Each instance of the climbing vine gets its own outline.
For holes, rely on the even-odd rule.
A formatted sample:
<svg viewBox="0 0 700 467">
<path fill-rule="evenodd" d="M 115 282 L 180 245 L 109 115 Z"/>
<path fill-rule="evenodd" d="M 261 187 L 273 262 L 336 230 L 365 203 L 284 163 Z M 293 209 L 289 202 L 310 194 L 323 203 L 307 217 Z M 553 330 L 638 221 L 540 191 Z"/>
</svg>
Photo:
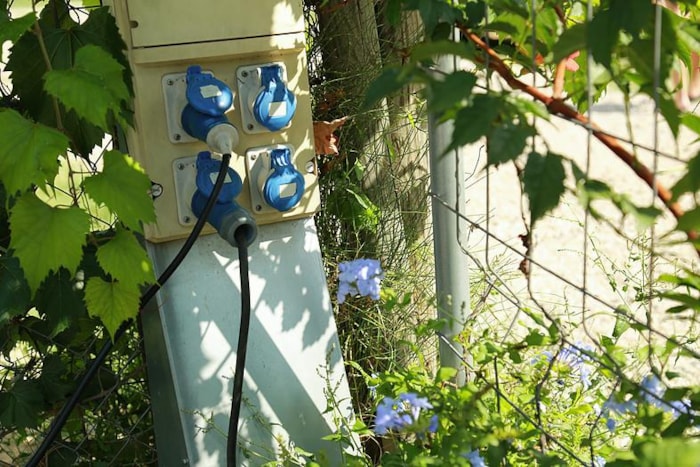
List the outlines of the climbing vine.
<svg viewBox="0 0 700 467">
<path fill-rule="evenodd" d="M 116 23 L 106 7 L 93 8 L 87 13 L 65 1 L 35 2 L 24 15 L 11 15 L 12 1 L 4 0 L 0 2 L 0 39 L 11 43 L 8 59 L 2 66 L 10 79 L 3 78 L 0 96 L 0 431 L 2 435 L 41 426 L 44 416 L 72 390 L 70 383 L 82 369 L 69 350 L 86 348 L 111 337 L 122 322 L 134 318 L 139 310 L 141 288 L 155 281 L 152 266 L 141 243 L 143 224 L 156 220 L 149 193 L 150 183 L 142 168 L 127 154 L 112 145 L 105 146 L 106 136 L 116 134 L 116 128 L 129 128 L 133 94 L 130 71 Z"/>
</svg>

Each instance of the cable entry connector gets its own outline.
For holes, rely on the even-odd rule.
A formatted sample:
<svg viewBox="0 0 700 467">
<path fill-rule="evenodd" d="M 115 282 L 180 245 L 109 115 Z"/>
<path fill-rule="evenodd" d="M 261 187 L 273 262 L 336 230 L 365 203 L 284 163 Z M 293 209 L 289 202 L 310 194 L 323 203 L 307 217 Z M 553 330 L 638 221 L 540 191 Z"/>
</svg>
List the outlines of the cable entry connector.
<svg viewBox="0 0 700 467">
<path fill-rule="evenodd" d="M 229 122 L 225 114 L 231 107 L 233 103 L 233 93 L 229 86 L 208 73 L 203 73 L 200 66 L 195 65 L 188 67 L 186 75 L 186 97 L 188 103 L 183 110 L 181 116 L 182 127 L 191 136 L 207 143 L 212 151 L 221 154 L 232 153 L 238 142 L 238 133 L 234 126 Z"/>
<path fill-rule="evenodd" d="M 270 131 L 278 131 L 287 126 L 293 118 L 296 110 L 296 98 L 294 94 L 287 86 L 283 79 L 283 70 L 281 66 L 277 65 L 269 65 L 261 67 L 260 72 L 261 89 L 252 103 L 252 112 L 256 120 Z"/>
<path fill-rule="evenodd" d="M 257 226 L 250 213 L 235 202 L 235 198 L 239 195 L 242 189 L 242 180 L 236 171 L 228 166 L 225 182 L 209 215 L 207 220 L 229 244 L 237 248 L 236 232 L 242 230 L 248 246 L 252 244 L 257 235 Z M 193 213 L 198 217 L 202 214 L 204 206 L 212 191 L 215 178 L 221 167 L 222 162 L 212 158 L 210 151 L 203 151 L 198 154 L 196 162 L 196 190 L 193 196 L 191 204 Z"/>
</svg>

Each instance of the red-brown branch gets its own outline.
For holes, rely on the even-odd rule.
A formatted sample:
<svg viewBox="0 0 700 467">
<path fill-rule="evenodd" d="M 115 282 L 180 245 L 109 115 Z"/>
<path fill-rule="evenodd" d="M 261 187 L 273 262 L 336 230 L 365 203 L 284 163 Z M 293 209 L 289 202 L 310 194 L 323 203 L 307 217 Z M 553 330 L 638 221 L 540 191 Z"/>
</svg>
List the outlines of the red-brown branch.
<svg viewBox="0 0 700 467">
<path fill-rule="evenodd" d="M 593 135 L 613 152 L 617 156 L 634 171 L 636 175 L 646 183 L 650 188 L 655 189 L 658 197 L 664 204 L 677 220 L 683 215 L 684 211 L 678 203 L 673 201 L 671 192 L 657 180 L 652 171 L 621 145 L 618 139 L 603 132 L 601 128 L 575 109 L 563 102 L 561 98 L 550 97 L 535 87 L 518 80 L 497 53 L 492 49 L 477 35 L 465 28 L 460 28 L 463 34 L 489 56 L 488 66 L 495 71 L 512 87 L 528 94 L 545 105 L 551 114 L 564 116 L 566 118 L 577 121 L 587 127 L 591 128 Z M 694 241 L 698 239 L 698 233 L 693 230 L 686 230 L 685 232 L 689 240 Z M 700 256 L 700 249 L 696 249 Z"/>
</svg>

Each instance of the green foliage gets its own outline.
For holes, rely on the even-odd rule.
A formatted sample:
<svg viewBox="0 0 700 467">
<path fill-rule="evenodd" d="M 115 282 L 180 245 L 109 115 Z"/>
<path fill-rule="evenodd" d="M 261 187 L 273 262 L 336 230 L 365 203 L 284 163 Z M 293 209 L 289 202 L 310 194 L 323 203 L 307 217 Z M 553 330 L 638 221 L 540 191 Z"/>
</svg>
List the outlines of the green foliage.
<svg viewBox="0 0 700 467">
<path fill-rule="evenodd" d="M 60 267 L 64 267 L 74 274 L 82 258 L 82 252 L 89 226 L 89 215 L 78 207 L 63 208 L 50 206 L 41 201 L 32 193 L 26 193 L 17 200 L 10 214 L 10 226 L 13 234 L 10 243 L 10 247 L 18 257 L 31 291 L 35 292 L 40 284 L 51 271 L 57 272 Z"/>
<path fill-rule="evenodd" d="M 5 2 L 1 2 L 0 39 L 12 42 L 6 68 L 11 73 L 12 85 L 4 82 L 0 90 L 0 421 L 2 441 L 11 432 L 18 440 L 37 435 L 30 429 L 44 429 L 48 415 L 56 411 L 85 367 L 79 353 L 108 339 L 103 327 L 112 335 L 124 320 L 134 318 L 139 311 L 141 287 L 154 282 L 153 269 L 138 236 L 146 223 L 155 220 L 149 180 L 140 166 L 129 156 L 113 149 L 100 157 L 103 135 L 113 132 L 115 124 L 129 125 L 132 94 L 130 71 L 116 23 L 105 6 L 92 9 L 86 21 L 78 23 L 74 17 L 75 7 L 65 0 L 49 0 L 40 12 L 13 19 Z M 84 434 L 81 417 L 89 417 L 103 409 L 93 407 L 71 417 L 61 436 L 67 443 Z M 101 393 L 109 379 L 103 375 L 98 386 L 88 390 L 88 397 Z M 54 464 L 67 453 L 55 452 L 50 458 Z M 142 398 L 129 404 L 143 405 L 148 399 Z M 108 446 L 91 448 L 96 455 Z M 131 342 L 117 350 L 131 350 Z M 108 364 L 100 373 L 113 371 Z M 103 159 L 98 172 L 96 159 Z M 68 456 L 77 462 L 74 451 Z"/>
<path fill-rule="evenodd" d="M 675 107 L 671 72 L 681 61 L 689 65 L 692 51 L 699 47 L 698 2 L 682 2 L 689 14 L 681 16 L 643 0 L 558 1 L 464 0 L 455 5 L 447 0 L 387 1 L 386 20 L 397 26 L 408 11 L 420 15 L 424 24 L 423 40 L 401 52 L 401 66 L 393 63 L 370 85 L 365 102 L 367 106 L 407 89 L 425 99 L 426 109 L 439 122 L 452 122 L 454 129 L 450 149 L 486 142 L 487 167 L 514 164 L 531 212 L 526 229 L 538 229 L 538 221 L 558 207 L 569 189 L 592 217 L 615 228 L 628 218 L 635 220 L 640 233 L 652 226 L 663 213 L 658 202 L 644 206 L 618 187 L 589 177 L 570 158 L 551 152 L 547 141 L 538 132 L 541 123 L 565 105 L 571 107 L 557 116 L 583 121 L 590 102 L 595 103 L 613 85 L 629 99 L 641 94 L 656 99 L 661 117 L 676 138 L 684 128 L 700 135 L 700 119 Z M 448 380 L 454 369 L 439 369 L 436 376 L 421 365 L 392 365 L 392 369 L 373 376 L 379 357 L 351 363 L 353 370 L 364 375 L 368 387 L 355 390 L 362 397 L 373 393 L 375 409 L 384 396 L 394 398 L 407 391 L 428 398 L 440 420 L 437 432 L 426 432 L 427 420 L 422 414 L 415 424 L 366 441 L 366 445 L 381 444 L 380 465 L 471 465 L 464 455 L 475 451 L 490 465 L 604 465 L 651 465 L 698 464 L 697 448 L 698 386 L 684 387 L 672 365 L 685 358 L 697 366 L 696 333 L 679 338 L 658 333 L 625 304 L 610 312 L 610 327 L 598 334 L 580 323 L 578 314 L 570 329 L 542 309 L 542 314 L 522 307 L 521 336 L 500 340 L 468 322 L 463 341 L 472 366 L 467 370 L 473 380 L 463 388 L 454 387 Z M 611 288 L 618 293 L 632 292 L 640 305 L 648 306 L 649 295 L 669 302 L 666 312 L 696 328 L 700 311 L 700 282 L 694 272 L 662 276 L 661 283 L 636 284 L 628 265 L 619 265 L 628 279 L 623 283 L 610 279 Z M 698 156 L 683 166 L 671 193 L 690 207 L 675 227 L 677 231 L 700 231 Z M 376 325 L 380 334 L 387 332 L 380 312 L 398 309 L 403 289 L 382 294 L 383 304 L 357 303 L 353 311 L 363 317 L 350 332 Z M 470 61 L 451 73 L 436 69 L 441 57 L 457 56 Z M 578 70 L 566 70 L 563 81 L 555 84 L 556 68 L 575 53 Z M 362 438 L 373 428 L 373 414 L 363 413 Z M 632 150 L 626 164 L 637 170 L 644 162 Z M 591 340 L 584 345 L 570 341 L 573 328 Z M 662 380 L 650 393 L 646 373 Z M 446 40 L 455 26 L 460 32 L 460 41 Z M 633 260 L 641 264 L 653 261 L 643 254 Z M 470 36 L 486 42 L 490 55 Z M 638 348 L 629 348 L 629 341 L 645 342 Z M 629 410 L 615 411 L 616 404 L 626 404 Z M 561 94 L 552 96 L 552 88 L 561 85 Z M 592 21 L 586 20 L 588 6 L 592 5 Z"/>
<path fill-rule="evenodd" d="M 141 223 L 155 222 L 155 215 L 148 191 L 150 187 L 150 181 L 139 164 L 130 157 L 117 151 L 109 151 L 104 156 L 104 168 L 103 172 L 88 178 L 84 181 L 83 185 L 88 196 L 97 202 L 105 205 L 115 214 L 124 225 L 135 231 L 142 232 Z"/>
<path fill-rule="evenodd" d="M 87 281 L 85 293 L 85 299 L 90 315 L 97 317 L 103 322 L 110 334 L 113 336 L 121 324 L 125 321 L 134 317 L 139 307 L 140 295 L 139 289 L 126 282 L 113 281 L 109 282 L 97 277 L 93 277 Z"/>
<path fill-rule="evenodd" d="M 1 109 L 0 114 L 0 137 L 3 143 L 0 149 L 0 179 L 8 192 L 12 194 L 27 188 L 33 184 L 43 186 L 52 181 L 58 172 L 58 161 L 56 156 L 67 150 L 68 144 L 68 138 L 58 130 L 39 124 L 35 124 L 28 120 L 12 109 Z"/>
<path fill-rule="evenodd" d="M 529 155 L 523 174 L 523 184 L 530 203 L 530 209 L 531 217 L 530 222 L 533 226 L 537 220 L 541 218 L 549 211 L 557 206 L 561 197 L 564 192 L 564 184 L 565 174 L 561 156 L 551 153 L 543 155 L 534 152 Z"/>
<path fill-rule="evenodd" d="M 123 79 L 123 66 L 101 47 L 93 45 L 87 45 L 78 49 L 75 55 L 75 61 L 72 68 L 65 70 L 50 70 L 44 76 L 44 88 L 51 95 L 57 98 L 69 110 L 75 110 L 78 115 L 94 125 L 103 128 L 107 128 L 107 117 L 111 111 L 113 115 L 119 115 L 121 105 L 129 100 L 130 96 Z"/>
</svg>

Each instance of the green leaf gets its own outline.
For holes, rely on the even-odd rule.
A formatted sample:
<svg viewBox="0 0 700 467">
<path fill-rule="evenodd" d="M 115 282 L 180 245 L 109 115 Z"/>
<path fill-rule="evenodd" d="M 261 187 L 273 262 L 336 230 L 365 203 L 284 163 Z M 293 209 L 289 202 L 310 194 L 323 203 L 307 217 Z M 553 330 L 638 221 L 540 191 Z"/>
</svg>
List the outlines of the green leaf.
<svg viewBox="0 0 700 467">
<path fill-rule="evenodd" d="M 435 381 L 437 383 L 446 382 L 444 381 L 449 381 L 456 376 L 458 372 L 455 368 L 447 367 L 440 367 L 436 376 Z"/>
<path fill-rule="evenodd" d="M 630 328 L 629 320 L 628 316 L 629 310 L 623 307 L 619 307 L 617 311 L 615 317 L 615 323 L 612 335 L 615 339 L 619 338 L 624 332 Z"/>
<path fill-rule="evenodd" d="M 431 112 L 438 114 L 452 108 L 470 96 L 477 79 L 475 74 L 464 71 L 458 71 L 447 75 L 443 80 L 435 80 L 431 82 L 429 88 L 428 107 Z"/>
<path fill-rule="evenodd" d="M 475 50 L 471 42 L 456 42 L 452 40 L 442 40 L 440 41 L 430 41 L 417 44 L 411 51 L 410 57 L 413 62 L 418 62 L 439 56 L 455 56 L 467 59 L 475 59 Z"/>
<path fill-rule="evenodd" d="M 444 22 L 451 24 L 462 16 L 460 11 L 443 0 L 406 0 L 405 4 L 407 8 L 419 10 L 425 30 L 427 36 L 431 36 L 434 30 L 439 23 Z"/>
<path fill-rule="evenodd" d="M 83 45 L 90 44 L 99 45 L 110 52 L 125 67 L 122 78 L 130 89 L 130 73 L 127 60 L 123 52 L 125 46 L 116 26 L 115 19 L 109 12 L 108 7 L 99 8 L 91 11 L 88 20 L 83 24 L 79 24 L 73 20 L 65 2 L 61 0 L 50 0 L 42 11 L 39 21 L 47 54 L 50 59 L 50 68 L 54 70 L 67 70 L 73 66 L 75 54 Z M 42 49 L 36 35 L 28 31 L 13 45 L 6 70 L 12 72 L 13 90 L 20 99 L 23 109 L 27 111 L 33 120 L 51 127 L 57 127 L 57 121 L 53 99 L 43 90 L 43 77 L 49 68 L 43 59 Z M 69 135 L 72 149 L 77 153 L 86 157 L 90 153 L 94 146 L 102 141 L 104 131 L 82 119 L 73 111 L 69 111 L 59 104 L 61 118 L 65 132 Z"/>
<path fill-rule="evenodd" d="M 74 66 L 68 70 L 51 70 L 44 75 L 45 87 L 46 91 L 57 98 L 69 109 L 73 109 L 83 118 L 108 132 L 107 117 L 110 111 L 118 116 L 122 104 L 128 101 L 130 97 L 129 92 L 122 78 L 123 67 L 107 52 L 99 46 L 87 45 L 76 51 Z"/>
<path fill-rule="evenodd" d="M 497 166 L 501 163 L 507 162 L 516 158 L 523 153 L 526 146 L 527 140 L 534 132 L 531 127 L 519 124 L 506 123 L 494 128 L 489 135 L 488 154 L 487 153 L 488 164 Z"/>
<path fill-rule="evenodd" d="M 144 249 L 135 237 L 133 233 L 123 228 L 118 228 L 114 237 L 105 244 L 99 247 L 97 253 L 97 259 L 101 267 L 114 279 L 129 284 L 138 285 L 154 282 L 154 275 L 151 263 Z"/>
<path fill-rule="evenodd" d="M 371 82 L 365 94 L 363 105 L 363 109 L 368 109 L 377 102 L 393 93 L 398 91 L 411 81 L 411 74 L 408 70 L 408 68 L 393 66 L 384 69 L 380 75 Z"/>
<path fill-rule="evenodd" d="M 694 132 L 700 136 L 700 116 L 696 115 L 693 113 L 686 113 L 681 116 L 681 123 Z"/>
<path fill-rule="evenodd" d="M 140 303 L 140 291 L 138 286 L 131 284 L 113 281 L 109 282 L 97 277 L 91 277 L 87 283 L 85 293 L 85 298 L 90 316 L 97 317 L 101 320 L 112 337 L 123 322 L 133 318 L 138 314 Z"/>
<path fill-rule="evenodd" d="M 617 44 L 620 30 L 620 25 L 616 23 L 609 10 L 601 10 L 596 14 L 588 25 L 587 30 L 587 41 L 591 46 L 592 53 L 595 60 L 609 69 L 611 68 L 611 60 L 613 48 Z"/>
<path fill-rule="evenodd" d="M 33 11 L 21 17 L 14 19 L 0 18 L 0 44 L 2 44 L 6 41 L 14 42 L 18 40 L 20 36 L 32 26 L 36 20 L 36 17 Z"/>
<path fill-rule="evenodd" d="M 62 208 L 49 206 L 40 200 L 32 193 L 26 193 L 19 198 L 10 214 L 10 225 L 12 233 L 10 246 L 19 260 L 30 288 L 34 293 L 50 271 L 56 271 L 63 266 L 73 274 L 82 259 L 82 248 L 85 243 L 90 224 L 89 214 L 76 207 Z"/>
<path fill-rule="evenodd" d="M 552 51 L 553 53 L 553 62 L 557 63 L 577 51 L 585 50 L 587 46 L 586 41 L 586 23 L 578 23 L 567 29 L 563 32 L 554 46 Z"/>
<path fill-rule="evenodd" d="M 688 231 L 696 231 L 700 230 L 700 208 L 696 207 L 695 209 L 685 212 L 684 215 L 679 218 L 677 226 L 677 230 Z"/>
<path fill-rule="evenodd" d="M 641 447 L 638 464 L 639 467 L 697 467 L 700 462 L 700 443 L 692 439 L 672 438 L 668 438 L 662 440 L 646 443 Z"/>
<path fill-rule="evenodd" d="M 557 206 L 565 190 L 564 184 L 565 174 L 561 156 L 551 153 L 544 156 L 534 152 L 529 155 L 524 171 L 523 178 L 524 190 L 528 197 L 530 208 L 532 226 L 549 211 Z"/>
<path fill-rule="evenodd" d="M 630 0 L 610 0 L 610 11 L 611 17 L 615 23 L 632 35 L 636 37 L 645 26 L 650 26 L 654 12 L 654 7 L 652 2 L 643 2 L 638 1 L 634 3 L 634 7 L 630 8 Z"/>
<path fill-rule="evenodd" d="M 31 294 L 18 260 L 14 257 L 5 254 L 0 257 L 0 327 L 12 318 L 23 314 L 31 308 L 30 302 Z"/>
<path fill-rule="evenodd" d="M 57 159 L 59 154 L 65 153 L 68 147 L 68 138 L 58 131 L 40 124 L 36 124 L 26 119 L 14 110 L 6 109 L 0 112 L 0 171 L 0 179 L 7 189 L 8 194 L 14 194 L 19 191 L 25 190 L 32 185 L 44 186 L 47 180 L 52 182 L 58 172 L 59 165 Z"/>
<path fill-rule="evenodd" d="M 74 389 L 73 381 L 66 381 L 67 369 L 65 364 L 59 355 L 51 354 L 45 356 L 42 363 L 42 370 L 40 379 L 42 392 L 46 400 L 51 401 L 59 401 L 64 400 Z"/>
<path fill-rule="evenodd" d="M 681 178 L 672 188 L 672 198 L 675 202 L 683 193 L 694 193 L 700 190 L 700 153 L 698 153 L 688 162 L 686 167 L 687 171 Z"/>
<path fill-rule="evenodd" d="M 152 200 L 148 194 L 151 184 L 148 177 L 138 163 L 130 157 L 118 151 L 108 151 L 104 157 L 104 168 L 102 172 L 94 176 L 86 178 L 82 184 L 86 192 L 95 202 L 104 204 L 113 213 L 117 216 L 122 223 L 131 229 L 138 232 L 142 232 L 141 222 L 147 223 L 155 221 L 155 213 Z"/>
<path fill-rule="evenodd" d="M 36 309 L 44 315 L 48 326 L 49 337 L 55 337 L 67 329 L 78 319 L 82 317 L 87 317 L 83 294 L 85 274 L 80 272 L 75 275 L 64 268 L 60 268 L 59 270 L 48 275 L 39 288 L 36 294 Z M 75 280 L 77 275 L 84 280 Z"/>
<path fill-rule="evenodd" d="M 19 430 L 38 426 L 39 420 L 39 413 L 43 409 L 44 401 L 38 382 L 33 380 L 27 380 L 19 379 L 9 391 L 0 393 L 0 426 L 7 427 L 12 427 Z"/>
<path fill-rule="evenodd" d="M 476 141 L 485 136 L 490 132 L 493 123 L 499 114 L 503 104 L 503 100 L 498 96 L 483 94 L 477 94 L 470 105 L 459 110 L 454 121 L 454 129 L 450 146 L 448 147 L 448 151 Z"/>
</svg>

